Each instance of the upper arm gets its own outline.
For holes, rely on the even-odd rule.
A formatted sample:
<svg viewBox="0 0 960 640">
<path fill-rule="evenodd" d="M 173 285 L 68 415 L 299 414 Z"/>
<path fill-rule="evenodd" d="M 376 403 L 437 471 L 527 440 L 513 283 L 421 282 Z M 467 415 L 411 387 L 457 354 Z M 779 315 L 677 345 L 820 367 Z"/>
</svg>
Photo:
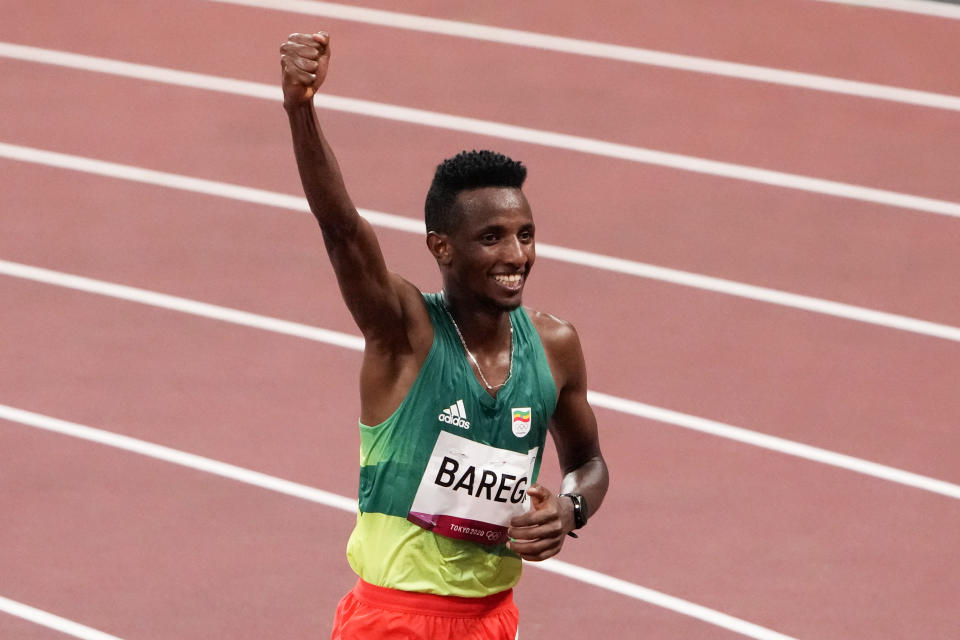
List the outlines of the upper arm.
<svg viewBox="0 0 960 640">
<path fill-rule="evenodd" d="M 389 351 L 410 347 L 410 334 L 419 320 L 417 310 L 423 306 L 410 303 L 419 301 L 419 292 L 405 280 L 388 271 L 376 236 L 370 223 L 357 215 L 355 226 L 349 229 L 333 229 L 322 227 L 327 252 L 334 270 L 342 296 L 358 327 L 369 344 L 383 346 Z"/>
<path fill-rule="evenodd" d="M 404 298 L 413 299 L 408 283 L 388 272 L 375 234 L 370 224 L 359 215 L 348 194 L 335 156 L 323 134 L 314 108 L 308 101 L 288 109 L 293 144 L 298 170 L 310 208 L 321 228 L 327 251 L 336 275 L 342 296 L 368 344 L 383 346 L 380 352 L 387 355 L 401 353 L 409 341 L 410 328 L 404 310 Z"/>
<path fill-rule="evenodd" d="M 343 298 L 366 340 L 360 378 L 361 421 L 368 425 L 379 424 L 397 408 L 413 383 L 432 342 L 433 330 L 422 294 L 414 285 L 387 270 L 375 234 L 367 221 L 359 217 L 356 229 L 348 232 L 324 230 L 324 238 Z"/>
<path fill-rule="evenodd" d="M 556 407 L 550 423 L 550 430 L 557 448 L 560 463 L 564 474 L 579 467 L 593 459 L 602 458 L 599 441 L 596 417 L 588 401 L 586 365 L 578 335 L 571 324 L 545 314 L 537 314 L 536 324 L 541 335 L 558 392 Z"/>
</svg>

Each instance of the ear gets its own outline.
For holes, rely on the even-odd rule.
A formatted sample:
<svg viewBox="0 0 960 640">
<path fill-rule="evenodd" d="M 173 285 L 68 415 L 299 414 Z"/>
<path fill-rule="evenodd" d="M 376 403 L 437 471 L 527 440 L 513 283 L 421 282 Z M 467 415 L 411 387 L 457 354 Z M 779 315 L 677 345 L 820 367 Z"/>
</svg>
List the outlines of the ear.
<svg viewBox="0 0 960 640">
<path fill-rule="evenodd" d="M 426 241 L 427 245 L 439 266 L 445 266 L 450 264 L 452 257 L 452 248 L 447 235 L 433 231 L 427 233 Z"/>
</svg>

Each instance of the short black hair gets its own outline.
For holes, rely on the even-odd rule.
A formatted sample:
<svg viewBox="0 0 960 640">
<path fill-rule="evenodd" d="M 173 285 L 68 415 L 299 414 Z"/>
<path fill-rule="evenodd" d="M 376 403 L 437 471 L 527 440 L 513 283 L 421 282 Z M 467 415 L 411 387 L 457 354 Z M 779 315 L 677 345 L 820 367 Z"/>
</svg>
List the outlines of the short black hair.
<svg viewBox="0 0 960 640">
<path fill-rule="evenodd" d="M 457 219 L 453 206 L 459 191 L 485 187 L 521 188 L 525 180 L 527 171 L 523 164 L 499 153 L 487 150 L 461 152 L 438 165 L 425 200 L 425 221 L 427 231 L 448 233 L 456 227 Z"/>
</svg>

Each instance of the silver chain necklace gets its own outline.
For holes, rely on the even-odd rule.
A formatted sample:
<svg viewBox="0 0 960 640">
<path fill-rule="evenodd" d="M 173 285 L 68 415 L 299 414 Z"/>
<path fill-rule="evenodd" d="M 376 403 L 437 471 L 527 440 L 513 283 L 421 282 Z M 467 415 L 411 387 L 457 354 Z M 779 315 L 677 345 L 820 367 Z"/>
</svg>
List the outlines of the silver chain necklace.
<svg viewBox="0 0 960 640">
<path fill-rule="evenodd" d="M 467 346 L 466 342 L 458 325 L 452 315 L 446 302 L 445 292 L 441 291 L 441 295 L 444 310 L 452 323 L 466 354 L 472 362 L 476 369 L 483 383 L 488 390 L 494 391 L 503 387 L 512 377 L 514 360 L 514 346 L 512 317 L 510 320 L 510 357 L 508 374 L 504 382 L 498 385 L 490 385 L 483 373 L 477 360 Z"/>
</svg>

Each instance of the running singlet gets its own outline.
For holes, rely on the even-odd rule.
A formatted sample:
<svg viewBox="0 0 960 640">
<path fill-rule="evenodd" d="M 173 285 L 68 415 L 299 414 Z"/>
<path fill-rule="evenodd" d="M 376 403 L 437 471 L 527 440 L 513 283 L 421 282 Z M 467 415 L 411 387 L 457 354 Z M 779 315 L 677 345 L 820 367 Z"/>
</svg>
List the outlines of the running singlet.
<svg viewBox="0 0 960 640">
<path fill-rule="evenodd" d="M 439 294 L 423 294 L 434 329 L 434 341 L 415 382 L 397 410 L 385 422 L 373 427 L 360 424 L 361 450 L 358 521 L 347 545 L 348 562 L 366 583 L 399 590 L 479 598 L 514 587 L 520 576 L 521 559 L 505 548 L 507 522 L 528 509 L 527 488 L 535 481 L 539 470 L 549 419 L 555 408 L 557 392 L 539 336 L 523 307 L 511 311 L 514 351 L 513 374 L 494 399 L 477 380 Z"/>
</svg>

